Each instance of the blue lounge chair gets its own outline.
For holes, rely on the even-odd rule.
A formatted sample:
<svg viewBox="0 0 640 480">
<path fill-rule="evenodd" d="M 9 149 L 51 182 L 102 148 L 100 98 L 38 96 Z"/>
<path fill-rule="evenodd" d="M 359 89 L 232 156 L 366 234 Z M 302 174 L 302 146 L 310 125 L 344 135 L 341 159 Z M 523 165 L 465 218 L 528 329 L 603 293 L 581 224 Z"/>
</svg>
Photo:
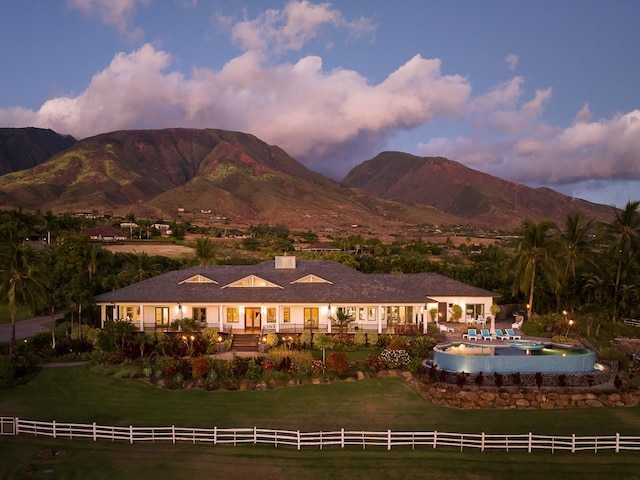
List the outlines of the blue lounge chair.
<svg viewBox="0 0 640 480">
<path fill-rule="evenodd" d="M 495 337 L 490 333 L 488 329 L 481 329 L 481 336 L 483 340 L 493 340 Z"/>
<path fill-rule="evenodd" d="M 506 334 L 509 335 L 510 338 L 514 340 L 520 340 L 521 338 L 521 336 L 515 333 L 513 329 L 509 328 L 505 329 Z"/>
<path fill-rule="evenodd" d="M 497 328 L 495 330 L 495 334 L 497 338 L 504 341 L 504 340 L 508 340 L 510 339 L 510 335 L 503 333 L 501 329 Z"/>
<path fill-rule="evenodd" d="M 463 339 L 473 340 L 477 340 L 478 338 L 478 336 L 476 332 L 476 329 L 468 329 L 467 333 L 463 334 Z"/>
</svg>

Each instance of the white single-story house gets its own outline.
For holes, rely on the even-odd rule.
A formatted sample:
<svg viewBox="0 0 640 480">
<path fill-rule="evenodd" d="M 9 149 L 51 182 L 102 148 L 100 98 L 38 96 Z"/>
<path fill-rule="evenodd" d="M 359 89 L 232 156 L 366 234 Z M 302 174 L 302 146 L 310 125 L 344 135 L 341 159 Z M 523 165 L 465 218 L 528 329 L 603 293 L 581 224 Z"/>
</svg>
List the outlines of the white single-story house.
<svg viewBox="0 0 640 480">
<path fill-rule="evenodd" d="M 138 325 L 141 332 L 168 329 L 173 321 L 188 318 L 199 319 L 204 326 L 237 333 L 271 330 L 278 332 L 299 332 L 306 330 L 331 332 L 336 330 L 334 319 L 338 310 L 353 316 L 355 320 L 349 326 L 364 331 L 426 333 L 427 323 L 435 320 L 428 311 L 437 309 L 436 320 L 450 321 L 453 304 L 460 305 L 463 311 L 462 322 L 470 315 L 481 316 L 488 312 L 496 294 L 434 273 L 402 274 L 366 274 L 333 261 L 321 260 L 298 260 L 293 256 L 280 256 L 272 260 L 253 265 L 199 266 L 168 273 L 95 297 L 101 311 L 102 325 L 107 320 L 128 320 Z"/>
</svg>

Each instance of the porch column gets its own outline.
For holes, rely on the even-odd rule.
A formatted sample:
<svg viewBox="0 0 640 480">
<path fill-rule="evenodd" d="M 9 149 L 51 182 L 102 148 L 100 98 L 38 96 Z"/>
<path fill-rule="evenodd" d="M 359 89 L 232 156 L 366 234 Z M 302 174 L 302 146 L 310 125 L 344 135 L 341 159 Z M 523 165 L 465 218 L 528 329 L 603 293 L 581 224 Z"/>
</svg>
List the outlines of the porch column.
<svg viewBox="0 0 640 480">
<path fill-rule="evenodd" d="M 142 305 L 139 305 L 140 312 L 140 316 L 139 323 L 140 331 L 143 332 L 144 330 L 144 305 L 140 304 Z"/>
<path fill-rule="evenodd" d="M 276 310 L 276 316 L 275 320 L 276 320 L 275 328 L 275 332 L 278 333 L 280 332 L 280 325 L 281 311 L 283 307 L 281 305 L 277 305 Z"/>
<path fill-rule="evenodd" d="M 219 332 L 223 332 L 223 322 L 222 313 L 223 315 L 222 305 L 219 305 L 218 308 L 218 314 L 219 328 Z"/>
<path fill-rule="evenodd" d="M 377 332 L 378 334 L 382 334 L 382 320 L 384 313 L 384 307 L 381 305 L 378 306 L 377 325 Z"/>
<path fill-rule="evenodd" d="M 104 329 L 104 326 L 106 314 L 106 305 L 104 304 L 103 303 L 100 307 L 101 328 L 102 329 Z"/>
<path fill-rule="evenodd" d="M 331 328 L 332 324 L 331 320 L 332 314 L 332 310 L 330 304 L 329 305 L 327 308 L 327 327 L 329 335 L 332 332 Z"/>
</svg>

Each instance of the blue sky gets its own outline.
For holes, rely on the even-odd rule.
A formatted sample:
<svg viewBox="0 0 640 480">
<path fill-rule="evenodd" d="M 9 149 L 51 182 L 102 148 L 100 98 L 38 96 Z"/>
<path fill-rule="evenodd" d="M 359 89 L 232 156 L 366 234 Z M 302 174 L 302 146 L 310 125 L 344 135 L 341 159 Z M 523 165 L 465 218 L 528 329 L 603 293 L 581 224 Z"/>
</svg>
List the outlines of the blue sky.
<svg viewBox="0 0 640 480">
<path fill-rule="evenodd" d="M 446 157 L 478 170 L 531 186 L 544 186 L 595 202 L 623 206 L 629 200 L 640 200 L 640 37 L 638 1 L 564 0 L 447 1 L 371 0 L 310 1 L 168 0 L 26 0 L 4 4 L 0 22 L 0 42 L 4 45 L 0 81 L 0 127 L 38 126 L 82 138 L 113 130 L 175 127 L 216 128 L 244 131 L 280 147 L 311 168 L 339 180 L 355 165 L 385 150 Z"/>
</svg>

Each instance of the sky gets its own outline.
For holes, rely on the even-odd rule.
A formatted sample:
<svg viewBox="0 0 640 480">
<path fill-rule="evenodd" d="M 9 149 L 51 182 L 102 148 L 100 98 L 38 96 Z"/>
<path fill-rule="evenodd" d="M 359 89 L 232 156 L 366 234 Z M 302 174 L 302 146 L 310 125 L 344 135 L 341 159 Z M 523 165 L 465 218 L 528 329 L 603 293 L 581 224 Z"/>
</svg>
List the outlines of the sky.
<svg viewBox="0 0 640 480">
<path fill-rule="evenodd" d="M 546 186 L 567 195 L 618 207 L 640 198 L 640 2 L 636 0 L 340 0 L 325 2 L 306 0 L 25 0 L 6 2 L 0 15 L 0 43 L 4 46 L 0 79 L 0 127 L 41 127 L 82 138 L 116 130 L 182 127 L 243 131 L 281 148 L 311 169 L 340 181 L 353 167 L 383 151 L 400 151 L 422 156 L 443 156 L 479 171 L 533 187 Z"/>
</svg>

